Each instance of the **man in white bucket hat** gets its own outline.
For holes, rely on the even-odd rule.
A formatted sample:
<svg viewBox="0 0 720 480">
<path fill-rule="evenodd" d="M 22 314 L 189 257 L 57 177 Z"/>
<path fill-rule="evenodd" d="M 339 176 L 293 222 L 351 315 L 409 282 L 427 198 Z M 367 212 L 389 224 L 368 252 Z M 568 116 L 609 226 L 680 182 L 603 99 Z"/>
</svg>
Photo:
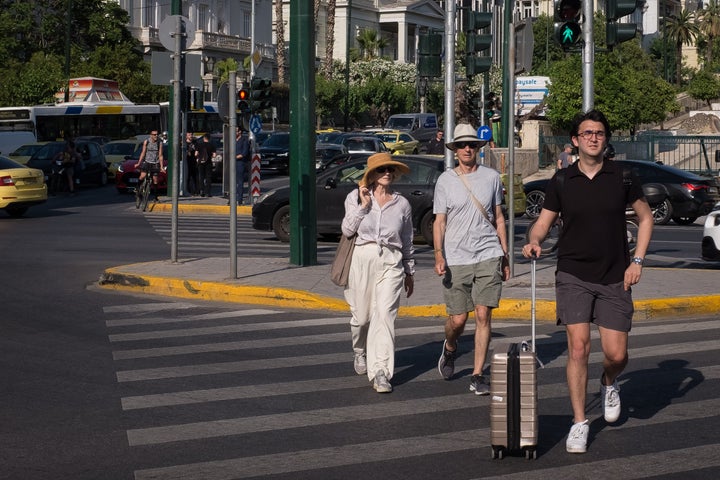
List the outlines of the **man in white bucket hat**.
<svg viewBox="0 0 720 480">
<path fill-rule="evenodd" d="M 476 322 L 474 341 L 474 362 L 470 390 L 477 395 L 489 395 L 489 380 L 482 374 L 491 335 L 491 310 L 498 306 L 502 288 L 502 281 L 509 279 L 510 273 L 507 252 L 507 236 L 504 217 L 501 209 L 503 189 L 500 175 L 496 170 L 477 164 L 477 158 L 480 148 L 488 142 L 479 140 L 475 127 L 462 122 L 455 127 L 453 140 L 445 145 L 454 151 L 458 164 L 454 169 L 445 171 L 439 178 L 435 186 L 434 203 L 435 216 L 433 238 L 434 242 L 435 272 L 443 278 L 444 295 L 448 316 L 445 326 L 445 338 L 441 355 L 438 362 L 438 369 L 444 379 L 450 380 L 454 373 L 454 364 L 457 354 L 458 340 L 463 332 L 470 311 L 474 311 Z"/>
</svg>

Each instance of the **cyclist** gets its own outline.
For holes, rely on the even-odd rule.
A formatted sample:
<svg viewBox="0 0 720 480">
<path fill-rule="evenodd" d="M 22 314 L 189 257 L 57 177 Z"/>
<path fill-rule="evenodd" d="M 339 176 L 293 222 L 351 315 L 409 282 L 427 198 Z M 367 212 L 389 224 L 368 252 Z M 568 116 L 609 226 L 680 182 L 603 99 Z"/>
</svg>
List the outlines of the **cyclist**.
<svg viewBox="0 0 720 480">
<path fill-rule="evenodd" d="M 154 200 L 158 200 L 157 190 L 158 176 L 159 172 L 165 169 L 162 148 L 162 142 L 158 137 L 158 130 L 151 130 L 149 138 L 144 141 L 141 153 L 138 162 L 134 168 L 140 168 L 141 172 L 139 178 L 136 194 L 140 195 L 140 187 L 148 173 L 152 175 L 152 179 L 154 188 Z"/>
</svg>

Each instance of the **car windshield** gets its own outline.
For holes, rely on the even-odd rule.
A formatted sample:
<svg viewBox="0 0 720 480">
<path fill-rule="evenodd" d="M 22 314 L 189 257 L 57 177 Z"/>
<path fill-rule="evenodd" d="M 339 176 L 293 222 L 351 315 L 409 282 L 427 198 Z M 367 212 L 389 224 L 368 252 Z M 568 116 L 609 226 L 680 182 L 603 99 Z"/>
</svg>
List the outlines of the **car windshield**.
<svg viewBox="0 0 720 480">
<path fill-rule="evenodd" d="M 273 134 L 265 140 L 262 146 L 265 147 L 288 147 L 290 142 L 290 136 L 286 134 Z"/>
<path fill-rule="evenodd" d="M 2 156 L 0 156 L 0 169 L 5 170 L 5 169 L 26 168 L 25 166 L 18 163 L 6 157 Z"/>
<path fill-rule="evenodd" d="M 379 134 L 378 136 L 383 142 L 390 143 L 395 143 L 397 140 L 397 135 L 395 134 Z"/>
<path fill-rule="evenodd" d="M 410 117 L 406 118 L 401 117 L 399 118 L 391 118 L 388 122 L 387 127 L 394 129 L 410 129 L 413 125 L 414 118 Z"/>
<path fill-rule="evenodd" d="M 135 149 L 136 145 L 133 143 L 108 143 L 103 146 L 104 153 L 107 155 L 132 155 Z"/>
</svg>

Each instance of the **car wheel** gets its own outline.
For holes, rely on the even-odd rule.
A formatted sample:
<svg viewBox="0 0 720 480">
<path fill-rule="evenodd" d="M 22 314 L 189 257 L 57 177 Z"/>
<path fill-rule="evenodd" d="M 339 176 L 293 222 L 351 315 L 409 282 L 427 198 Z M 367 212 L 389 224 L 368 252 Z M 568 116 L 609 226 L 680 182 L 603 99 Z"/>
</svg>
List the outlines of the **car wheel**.
<svg viewBox="0 0 720 480">
<path fill-rule="evenodd" d="M 671 220 L 672 216 L 673 209 L 669 199 L 666 198 L 659 204 L 652 208 L 653 217 L 655 225 L 666 225 Z"/>
<path fill-rule="evenodd" d="M 543 206 L 544 202 L 545 195 L 543 191 L 538 190 L 534 190 L 527 193 L 526 198 L 526 208 L 525 213 L 529 218 L 533 219 L 538 217 Z"/>
<path fill-rule="evenodd" d="M 697 220 L 698 217 L 673 217 L 672 219 L 676 224 L 681 225 L 689 225 L 693 223 Z"/>
<path fill-rule="evenodd" d="M 26 212 L 28 209 L 28 207 L 8 207 L 7 206 L 6 211 L 10 217 L 15 218 L 19 218 L 23 216 Z"/>
<path fill-rule="evenodd" d="M 420 222 L 420 227 L 419 229 L 421 234 L 426 241 L 429 246 L 433 246 L 433 225 L 435 217 L 431 209 L 424 214 Z"/>
<path fill-rule="evenodd" d="M 273 231 L 279 240 L 284 243 L 288 243 L 290 238 L 290 205 L 284 205 L 275 212 L 272 222 Z"/>
</svg>

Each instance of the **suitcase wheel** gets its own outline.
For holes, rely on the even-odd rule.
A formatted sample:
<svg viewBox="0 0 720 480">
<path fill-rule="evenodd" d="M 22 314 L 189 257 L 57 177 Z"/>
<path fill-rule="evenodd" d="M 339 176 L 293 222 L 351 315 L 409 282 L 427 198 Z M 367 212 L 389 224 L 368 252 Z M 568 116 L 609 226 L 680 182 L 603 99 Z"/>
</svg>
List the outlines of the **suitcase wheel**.
<svg viewBox="0 0 720 480">
<path fill-rule="evenodd" d="M 525 458 L 529 460 L 533 458 L 533 460 L 537 458 L 537 453 L 536 449 L 532 448 L 527 448 L 524 450 L 525 454 Z"/>
<path fill-rule="evenodd" d="M 500 447 L 492 446 L 492 459 L 502 459 L 503 457 L 504 452 L 504 448 Z"/>
</svg>

